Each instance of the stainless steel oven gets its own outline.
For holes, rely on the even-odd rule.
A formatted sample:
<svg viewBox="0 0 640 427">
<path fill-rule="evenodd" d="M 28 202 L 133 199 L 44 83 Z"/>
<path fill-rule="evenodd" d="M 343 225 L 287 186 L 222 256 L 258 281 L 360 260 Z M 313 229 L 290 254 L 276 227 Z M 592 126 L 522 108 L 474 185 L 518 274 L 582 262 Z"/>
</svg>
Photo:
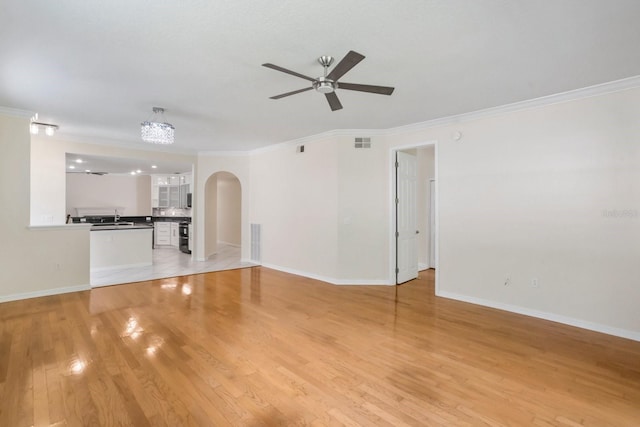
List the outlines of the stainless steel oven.
<svg viewBox="0 0 640 427">
<path fill-rule="evenodd" d="M 180 251 L 184 253 L 191 254 L 191 250 L 189 248 L 189 222 L 179 222 L 179 247 Z"/>
</svg>

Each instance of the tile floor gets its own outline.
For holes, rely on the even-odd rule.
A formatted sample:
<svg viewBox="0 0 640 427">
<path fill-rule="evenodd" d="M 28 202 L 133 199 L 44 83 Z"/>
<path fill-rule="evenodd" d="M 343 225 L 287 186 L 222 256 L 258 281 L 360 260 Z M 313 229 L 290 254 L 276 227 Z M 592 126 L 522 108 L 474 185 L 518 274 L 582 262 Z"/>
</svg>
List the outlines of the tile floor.
<svg viewBox="0 0 640 427">
<path fill-rule="evenodd" d="M 227 245 L 220 245 L 217 254 L 204 261 L 193 261 L 190 254 L 185 254 L 174 248 L 157 248 L 153 250 L 153 266 L 113 269 L 103 271 L 91 272 L 90 281 L 92 287 L 96 287 L 178 276 L 254 266 L 255 264 L 241 261 L 240 248 Z"/>
</svg>

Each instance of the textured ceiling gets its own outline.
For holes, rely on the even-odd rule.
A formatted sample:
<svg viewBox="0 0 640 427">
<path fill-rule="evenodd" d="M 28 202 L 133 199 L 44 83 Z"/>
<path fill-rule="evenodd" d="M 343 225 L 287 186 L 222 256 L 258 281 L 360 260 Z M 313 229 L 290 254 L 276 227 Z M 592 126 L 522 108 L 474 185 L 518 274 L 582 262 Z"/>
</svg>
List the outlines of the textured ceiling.
<svg viewBox="0 0 640 427">
<path fill-rule="evenodd" d="M 150 117 L 153 105 L 166 108 L 166 119 L 176 126 L 176 144 L 171 149 L 183 151 L 247 150 L 336 129 L 375 129 L 399 126 L 510 103 L 633 76 L 640 75 L 640 58 L 636 46 L 640 37 L 640 0 L 559 0 L 555 1 L 497 0 L 308 1 L 100 0 L 0 0 L 0 106 L 39 112 L 40 120 L 60 125 L 60 137 L 154 149 L 139 140 L 139 123 Z M 323 72 L 315 59 L 321 55 L 343 56 L 352 49 L 367 57 L 343 78 L 347 82 L 396 86 L 392 97 L 338 90 L 344 109 L 332 113 L 323 95 L 312 91 L 277 100 L 267 97 L 307 86 L 307 81 L 260 66 L 267 61 L 316 78 Z"/>
</svg>

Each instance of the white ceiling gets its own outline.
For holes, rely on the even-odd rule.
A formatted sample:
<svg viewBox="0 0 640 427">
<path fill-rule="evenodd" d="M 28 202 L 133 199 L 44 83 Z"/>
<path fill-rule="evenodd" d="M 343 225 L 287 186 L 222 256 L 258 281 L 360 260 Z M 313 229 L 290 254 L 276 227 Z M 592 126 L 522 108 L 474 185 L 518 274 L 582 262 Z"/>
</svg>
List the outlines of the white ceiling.
<svg viewBox="0 0 640 427">
<path fill-rule="evenodd" d="M 375 0 L 321 1 L 299 0 L 276 1 L 134 0 L 0 0 L 0 106 L 39 112 L 39 120 L 60 125 L 60 137 L 105 143 L 124 144 L 138 148 L 167 149 L 148 146 L 140 141 L 139 123 L 150 117 L 153 105 L 166 108 L 165 118 L 176 126 L 176 143 L 171 149 L 185 151 L 247 150 L 336 129 L 373 129 L 394 127 L 472 111 L 639 75 L 640 0 L 415 0 L 387 1 Z M 273 101 L 268 97 L 307 86 L 307 81 L 260 66 L 267 61 L 316 78 L 323 72 L 315 58 L 328 54 L 340 59 L 351 49 L 367 57 L 341 80 L 356 83 L 395 86 L 392 97 L 338 90 L 344 109 L 332 113 L 323 95 L 312 91 Z"/>
</svg>

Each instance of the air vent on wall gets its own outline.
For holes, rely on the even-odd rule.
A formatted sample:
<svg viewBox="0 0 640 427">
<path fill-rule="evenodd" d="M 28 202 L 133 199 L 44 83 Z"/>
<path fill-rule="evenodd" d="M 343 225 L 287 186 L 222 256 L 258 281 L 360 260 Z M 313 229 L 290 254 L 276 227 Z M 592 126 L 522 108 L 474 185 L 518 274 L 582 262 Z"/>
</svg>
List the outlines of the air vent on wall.
<svg viewBox="0 0 640 427">
<path fill-rule="evenodd" d="M 358 149 L 359 148 L 371 148 L 371 138 L 367 137 L 356 137 L 354 147 Z"/>
<path fill-rule="evenodd" d="M 260 263 L 261 259 L 261 224 L 250 224 L 251 230 L 251 259 L 253 262 Z"/>
<path fill-rule="evenodd" d="M 303 145 L 299 145 L 298 147 L 297 145 L 296 152 L 299 153 L 304 153 L 305 151 L 305 146 Z"/>
</svg>

